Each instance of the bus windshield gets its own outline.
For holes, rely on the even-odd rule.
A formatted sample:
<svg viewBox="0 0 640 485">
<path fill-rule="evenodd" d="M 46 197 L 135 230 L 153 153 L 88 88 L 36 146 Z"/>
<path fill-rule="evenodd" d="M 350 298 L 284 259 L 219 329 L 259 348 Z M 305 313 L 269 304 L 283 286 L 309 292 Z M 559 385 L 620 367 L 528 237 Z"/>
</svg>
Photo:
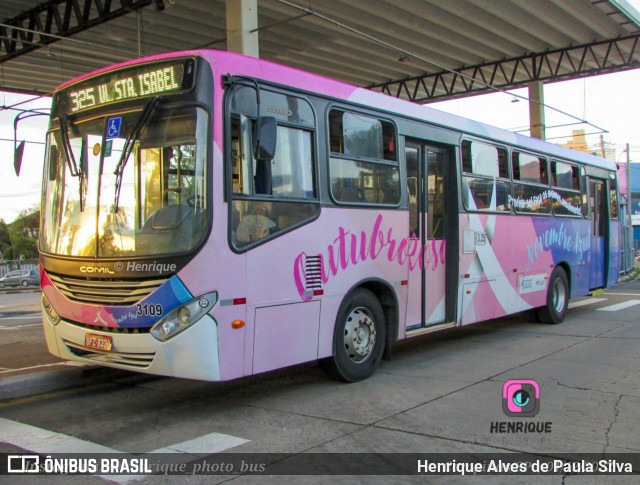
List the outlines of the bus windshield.
<svg viewBox="0 0 640 485">
<path fill-rule="evenodd" d="M 109 258 L 114 257 L 134 257 L 188 252 L 199 245 L 207 231 L 206 163 L 207 117 L 205 110 L 195 107 L 166 108 L 160 105 L 147 115 L 140 109 L 119 114 L 68 120 L 48 134 L 43 186 L 42 220 L 40 250 L 45 253 L 68 256 Z M 62 129 L 67 129 L 67 136 L 62 136 Z"/>
</svg>

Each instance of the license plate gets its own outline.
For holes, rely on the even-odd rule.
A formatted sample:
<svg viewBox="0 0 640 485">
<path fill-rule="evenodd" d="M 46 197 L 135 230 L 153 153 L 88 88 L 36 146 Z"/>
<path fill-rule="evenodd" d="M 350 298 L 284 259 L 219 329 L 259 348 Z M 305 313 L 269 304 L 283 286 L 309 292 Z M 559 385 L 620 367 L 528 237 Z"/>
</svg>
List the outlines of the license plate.
<svg viewBox="0 0 640 485">
<path fill-rule="evenodd" d="M 105 351 L 112 351 L 112 340 L 110 336 L 106 336 L 94 334 L 87 333 L 85 336 L 85 346 L 93 349 Z"/>
</svg>

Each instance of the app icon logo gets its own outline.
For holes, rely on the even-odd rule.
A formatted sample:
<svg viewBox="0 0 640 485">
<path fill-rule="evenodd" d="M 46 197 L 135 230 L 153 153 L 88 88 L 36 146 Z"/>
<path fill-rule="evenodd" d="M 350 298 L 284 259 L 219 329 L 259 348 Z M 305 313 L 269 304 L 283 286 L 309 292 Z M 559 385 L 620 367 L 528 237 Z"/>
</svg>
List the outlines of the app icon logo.
<svg viewBox="0 0 640 485">
<path fill-rule="evenodd" d="M 534 379 L 511 379 L 504 383 L 502 391 L 502 405 L 503 411 L 507 416 L 514 417 L 532 417 L 538 414 L 540 407 L 540 386 Z"/>
</svg>

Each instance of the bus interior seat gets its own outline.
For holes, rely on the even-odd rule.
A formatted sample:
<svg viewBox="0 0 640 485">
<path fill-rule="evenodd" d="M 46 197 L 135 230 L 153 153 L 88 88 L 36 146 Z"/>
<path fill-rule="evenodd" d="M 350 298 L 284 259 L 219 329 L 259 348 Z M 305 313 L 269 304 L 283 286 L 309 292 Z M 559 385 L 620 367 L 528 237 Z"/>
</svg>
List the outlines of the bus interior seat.
<svg viewBox="0 0 640 485">
<path fill-rule="evenodd" d="M 143 231 L 147 228 L 156 231 L 170 231 L 174 230 L 184 222 L 188 215 L 192 212 L 192 208 L 187 205 L 171 205 L 159 209 L 148 218 L 143 227 Z"/>
<path fill-rule="evenodd" d="M 343 202 L 364 202 L 365 198 L 363 190 L 356 184 L 352 183 L 349 181 L 346 183 L 342 183 L 338 182 L 334 184 L 332 192 L 336 200 Z"/>
<path fill-rule="evenodd" d="M 152 248 L 156 251 L 169 252 L 176 252 L 190 249 L 194 236 L 194 230 L 197 226 L 196 215 L 193 208 L 187 205 L 171 205 L 159 209 L 151 215 L 144 223 L 142 229 L 136 234 L 136 243 L 142 247 L 147 247 Z"/>
</svg>

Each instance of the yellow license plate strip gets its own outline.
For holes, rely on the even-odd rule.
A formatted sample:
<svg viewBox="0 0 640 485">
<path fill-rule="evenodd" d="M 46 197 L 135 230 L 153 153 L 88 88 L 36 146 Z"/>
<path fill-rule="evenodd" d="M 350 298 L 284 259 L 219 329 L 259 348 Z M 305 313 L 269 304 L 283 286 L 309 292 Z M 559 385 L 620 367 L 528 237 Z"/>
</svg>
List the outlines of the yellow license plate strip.
<svg viewBox="0 0 640 485">
<path fill-rule="evenodd" d="M 87 333 L 85 336 L 85 347 L 105 351 L 112 351 L 112 340 L 110 336 L 106 336 L 102 335 Z"/>
</svg>

